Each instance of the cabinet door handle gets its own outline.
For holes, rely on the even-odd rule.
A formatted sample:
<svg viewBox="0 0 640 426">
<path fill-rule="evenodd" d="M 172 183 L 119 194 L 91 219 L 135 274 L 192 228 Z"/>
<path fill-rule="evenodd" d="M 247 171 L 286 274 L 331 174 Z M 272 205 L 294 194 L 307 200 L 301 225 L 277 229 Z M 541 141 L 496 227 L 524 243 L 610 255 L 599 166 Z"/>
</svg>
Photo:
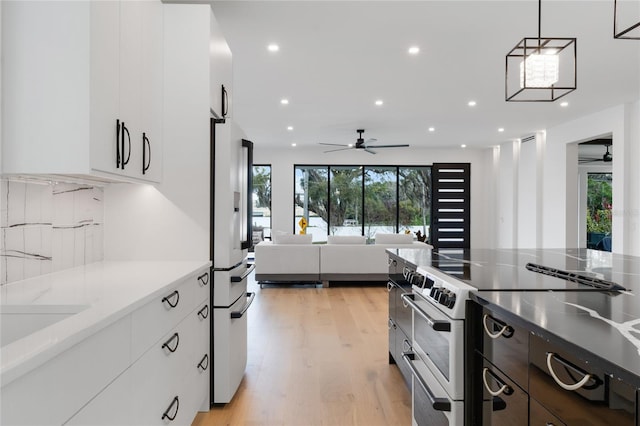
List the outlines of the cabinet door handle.
<svg viewBox="0 0 640 426">
<path fill-rule="evenodd" d="M 124 120 L 121 124 L 121 128 L 122 132 L 121 137 L 121 152 L 122 154 L 121 167 L 123 171 L 125 169 L 125 165 L 128 164 L 130 158 L 131 150 L 131 143 L 129 131 L 126 127 Z M 128 151 L 126 160 L 124 159 L 125 145 L 124 147 L 125 135 L 125 131 L 127 135 L 128 149 Z"/>
<path fill-rule="evenodd" d="M 209 281 L 209 274 L 206 272 L 200 276 L 196 279 L 201 283 L 201 286 L 205 286 L 208 285 Z"/>
<path fill-rule="evenodd" d="M 222 85 L 221 90 L 221 101 L 222 103 L 221 108 L 222 118 L 226 118 L 226 116 L 228 113 L 228 95 L 227 91 L 224 86 L 225 85 Z"/>
<path fill-rule="evenodd" d="M 392 281 L 388 281 L 387 284 L 387 291 L 390 292 L 392 291 L 393 287 L 394 286 Z"/>
<path fill-rule="evenodd" d="M 167 349 L 172 353 L 176 351 L 179 345 L 179 336 L 177 332 L 176 331 L 164 344 L 163 342 L 162 348 L 166 348 Z M 171 347 L 171 342 L 174 341 L 175 339 L 175 346 Z"/>
<path fill-rule="evenodd" d="M 506 395 L 510 395 L 514 392 L 509 386 L 500 379 L 487 368 L 485 367 L 482 374 L 483 382 L 486 389 L 492 396 L 496 397 L 504 393 Z M 501 387 L 496 391 L 492 390 L 489 385 L 487 379 L 487 374 L 491 375 L 491 376 Z"/>
<path fill-rule="evenodd" d="M 388 320 L 388 329 L 391 330 L 393 328 L 394 324 L 393 320 L 390 317 Z"/>
<path fill-rule="evenodd" d="M 179 401 L 178 396 L 175 396 L 167 409 L 163 414 L 161 420 L 167 419 L 170 421 L 176 420 L 175 419 L 178 413 L 179 407 Z M 168 414 L 172 409 L 175 404 L 175 411 L 172 416 Z"/>
<path fill-rule="evenodd" d="M 556 358 L 561 363 L 561 359 L 557 355 L 551 352 L 547 352 L 547 366 L 550 374 L 557 384 L 564 389 L 570 391 L 574 391 L 584 386 L 591 378 L 591 374 L 583 372 L 572 366 L 576 370 L 583 374 L 584 374 L 583 378 L 575 384 L 567 384 L 563 382 L 558 378 L 553 369 L 551 363 L 551 358 Z"/>
<path fill-rule="evenodd" d="M 509 332 L 513 330 L 509 325 L 503 324 L 495 319 L 491 317 L 487 314 L 483 314 L 483 321 L 482 319 L 484 329 L 487 335 L 492 339 L 497 339 L 505 333 Z M 487 320 L 489 318 L 496 323 L 503 327 L 496 333 L 494 333 L 488 329 Z M 507 338 L 511 337 L 511 335 L 506 335 L 503 337 Z"/>
<path fill-rule="evenodd" d="M 205 354 L 204 356 L 197 366 L 197 367 L 203 369 L 201 370 L 206 371 L 209 365 L 209 359 L 208 354 Z M 206 361 L 206 365 L 205 363 Z"/>
<path fill-rule="evenodd" d="M 142 172 L 143 176 L 149 168 L 150 167 L 151 159 L 151 152 L 150 141 L 147 136 L 145 132 L 144 131 L 142 135 L 143 143 L 143 149 Z M 147 151 L 148 153 L 148 162 L 147 159 Z"/>
<path fill-rule="evenodd" d="M 210 306 L 206 305 L 198 312 L 198 316 L 200 316 L 203 320 L 207 318 L 209 313 L 209 307 Z"/>
<path fill-rule="evenodd" d="M 116 168 L 120 168 L 121 157 L 120 144 L 120 138 L 121 128 L 120 121 L 118 118 L 116 121 Z"/>
<path fill-rule="evenodd" d="M 169 296 L 163 297 L 162 302 L 166 302 L 171 308 L 175 308 L 178 305 L 179 301 L 179 294 L 178 290 L 173 291 Z M 175 301 L 173 304 L 171 300 L 175 295 Z"/>
</svg>

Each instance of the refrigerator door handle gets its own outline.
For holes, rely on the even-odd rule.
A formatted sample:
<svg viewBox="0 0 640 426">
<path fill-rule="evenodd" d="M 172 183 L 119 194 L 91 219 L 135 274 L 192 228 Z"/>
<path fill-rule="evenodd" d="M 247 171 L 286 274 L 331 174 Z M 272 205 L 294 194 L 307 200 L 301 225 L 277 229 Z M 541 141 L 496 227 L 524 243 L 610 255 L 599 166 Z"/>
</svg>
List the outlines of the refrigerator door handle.
<svg viewBox="0 0 640 426">
<path fill-rule="evenodd" d="M 241 310 L 237 311 L 232 311 L 231 314 L 231 318 L 233 319 L 237 319 L 242 317 L 246 312 L 248 310 L 254 299 L 256 294 L 253 292 L 248 292 L 246 293 L 247 301 Z"/>
<path fill-rule="evenodd" d="M 231 278 L 231 282 L 234 283 L 241 282 L 246 279 L 255 268 L 255 264 L 253 264 L 248 268 L 247 268 L 245 272 L 240 276 L 232 276 Z"/>
</svg>

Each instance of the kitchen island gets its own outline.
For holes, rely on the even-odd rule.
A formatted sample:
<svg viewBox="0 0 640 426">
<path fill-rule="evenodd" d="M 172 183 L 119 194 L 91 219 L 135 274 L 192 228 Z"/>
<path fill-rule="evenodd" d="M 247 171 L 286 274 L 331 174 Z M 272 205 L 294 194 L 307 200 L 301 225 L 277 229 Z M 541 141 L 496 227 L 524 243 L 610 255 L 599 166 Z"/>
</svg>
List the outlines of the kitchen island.
<svg viewBox="0 0 640 426">
<path fill-rule="evenodd" d="M 99 262 L 7 284 L 0 288 L 0 314 L 2 318 L 2 345 L 0 349 L 1 419 L 2 424 L 141 424 L 162 424 L 165 418 L 177 418 L 178 424 L 189 424 L 205 400 L 207 408 L 209 334 L 207 317 L 209 313 L 209 261 L 125 261 L 121 262 Z"/>
<path fill-rule="evenodd" d="M 400 259 L 415 267 L 418 285 L 413 285 L 414 298 L 426 308 L 424 301 L 448 314 L 452 322 L 456 318 L 447 307 L 466 303 L 463 373 L 456 366 L 448 369 L 464 375 L 464 422 L 444 411 L 440 422 L 426 421 L 430 424 L 462 424 L 477 425 L 520 424 L 638 425 L 638 389 L 640 385 L 640 305 L 636 295 L 640 294 L 640 258 L 583 249 L 472 249 L 468 250 L 429 250 L 409 252 L 389 252 L 391 261 Z M 428 364 L 440 379 L 439 384 L 448 385 L 447 375 L 439 376 L 434 344 L 416 342 L 415 337 L 412 345 L 423 347 L 421 358 L 434 358 Z M 472 287 L 467 297 L 461 298 L 458 288 Z M 604 288 L 611 282 L 625 288 L 620 290 Z M 536 265 L 548 267 L 543 273 L 535 272 Z M 452 410 L 456 399 L 451 393 L 443 396 L 452 401 Z M 415 323 L 419 312 L 415 310 L 413 335 L 416 336 Z M 562 279 L 549 273 L 560 273 Z M 449 354 L 457 350 L 449 347 Z M 416 411 L 414 394 L 414 417 Z"/>
</svg>

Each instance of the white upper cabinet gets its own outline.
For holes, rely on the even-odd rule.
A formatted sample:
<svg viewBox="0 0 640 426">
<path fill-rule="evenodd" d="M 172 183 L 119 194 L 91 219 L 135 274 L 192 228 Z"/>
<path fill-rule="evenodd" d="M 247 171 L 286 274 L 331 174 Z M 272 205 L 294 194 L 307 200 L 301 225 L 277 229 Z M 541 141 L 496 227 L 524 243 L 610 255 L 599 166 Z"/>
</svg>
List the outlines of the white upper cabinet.
<svg viewBox="0 0 640 426">
<path fill-rule="evenodd" d="M 4 98 L 3 119 L 3 174 L 74 175 L 105 179 L 160 182 L 162 167 L 162 134 L 163 4 L 159 1 L 55 1 L 3 2 L 2 23 L 3 81 Z"/>
<path fill-rule="evenodd" d="M 219 118 L 232 118 L 232 56 L 231 51 L 215 18 L 211 12 L 210 27 L 210 90 L 211 108 Z"/>
</svg>

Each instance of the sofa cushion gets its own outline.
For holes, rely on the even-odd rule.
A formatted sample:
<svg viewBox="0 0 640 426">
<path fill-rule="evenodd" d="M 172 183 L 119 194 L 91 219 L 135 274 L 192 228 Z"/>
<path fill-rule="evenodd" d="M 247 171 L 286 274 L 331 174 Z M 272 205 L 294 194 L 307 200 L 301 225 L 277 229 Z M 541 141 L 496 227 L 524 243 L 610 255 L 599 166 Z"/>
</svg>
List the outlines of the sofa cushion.
<svg viewBox="0 0 640 426">
<path fill-rule="evenodd" d="M 375 237 L 375 244 L 412 244 L 413 240 L 413 234 L 393 234 L 377 233 Z"/>
<path fill-rule="evenodd" d="M 366 236 L 348 235 L 343 235 L 335 236 L 329 235 L 327 241 L 328 244 L 340 244 L 361 245 L 366 244 Z"/>
<path fill-rule="evenodd" d="M 312 234 L 274 234 L 273 237 L 273 244 L 312 244 Z"/>
</svg>

